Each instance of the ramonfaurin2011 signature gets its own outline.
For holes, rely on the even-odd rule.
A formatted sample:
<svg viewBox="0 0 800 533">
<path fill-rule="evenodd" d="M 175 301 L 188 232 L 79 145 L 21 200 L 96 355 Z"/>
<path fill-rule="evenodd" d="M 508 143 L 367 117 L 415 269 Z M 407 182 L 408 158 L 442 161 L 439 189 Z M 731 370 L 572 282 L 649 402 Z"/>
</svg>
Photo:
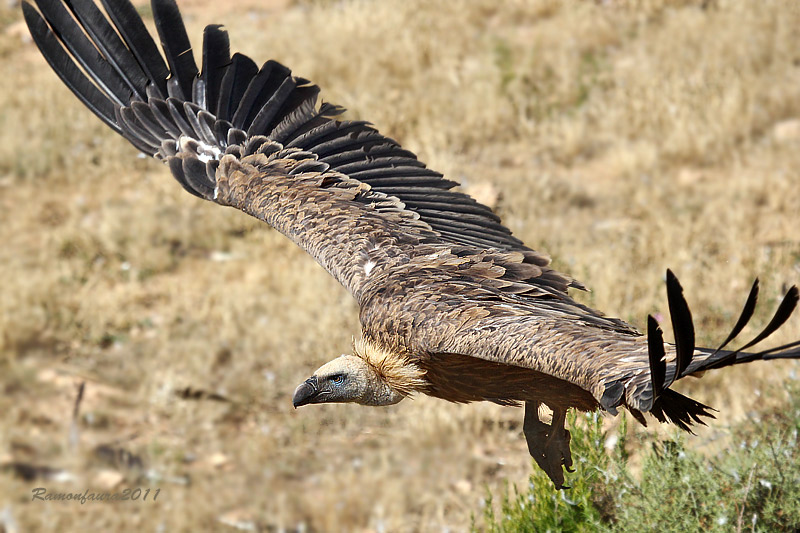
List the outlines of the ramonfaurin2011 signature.
<svg viewBox="0 0 800 533">
<path fill-rule="evenodd" d="M 44 501 L 74 501 L 78 502 L 82 505 L 89 501 L 109 502 L 114 501 L 156 501 L 160 493 L 161 489 L 152 490 L 152 496 L 150 487 L 146 489 L 136 488 L 128 488 L 118 492 L 91 492 L 87 488 L 83 493 L 77 492 L 49 492 L 43 486 L 32 489 L 32 497 L 31 501 L 39 500 Z"/>
</svg>

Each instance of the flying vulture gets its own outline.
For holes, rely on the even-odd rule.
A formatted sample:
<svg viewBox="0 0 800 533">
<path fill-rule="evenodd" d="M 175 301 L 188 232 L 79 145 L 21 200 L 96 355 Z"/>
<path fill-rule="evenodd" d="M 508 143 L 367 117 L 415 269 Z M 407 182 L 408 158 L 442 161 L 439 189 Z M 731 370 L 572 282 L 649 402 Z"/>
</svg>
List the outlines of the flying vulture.
<svg viewBox="0 0 800 533">
<path fill-rule="evenodd" d="M 549 267 L 549 258 L 517 240 L 489 207 L 452 188 L 458 184 L 429 169 L 414 155 L 364 121 L 338 121 L 343 108 L 318 101 L 319 88 L 274 60 L 259 67 L 251 58 L 230 51 L 228 35 L 219 25 L 208 25 L 203 34 L 202 65 L 198 68 L 175 0 L 152 0 L 152 12 L 161 45 L 161 52 L 129 0 L 102 0 L 105 13 L 90 0 L 35 0 L 39 11 L 26 1 L 21 5 L 33 39 L 59 77 L 92 112 L 141 151 L 166 163 L 179 184 L 196 197 L 242 210 L 272 226 L 309 253 L 352 294 L 359 304 L 362 333 L 352 352 L 324 364 L 294 391 L 293 406 L 344 401 L 376 406 L 391 405 L 419 392 L 453 402 L 491 401 L 503 405 L 525 405 L 523 429 L 531 455 L 558 488 L 564 487 L 564 469 L 571 470 L 570 433 L 564 426 L 567 409 L 617 411 L 623 407 L 644 424 L 644 412 L 685 429 L 712 415 L 710 408 L 669 388 L 676 380 L 711 369 L 762 359 L 800 358 L 800 341 L 752 354 L 744 351 L 767 337 L 785 322 L 798 302 L 798 289 L 792 286 L 765 330 L 737 351 L 724 350 L 753 315 L 759 285 L 754 284 L 741 315 L 728 338 L 716 349 L 695 347 L 693 322 L 677 278 L 668 270 L 666 283 L 675 344 L 664 343 L 658 323 L 649 316 L 647 334 L 571 299 L 568 288 L 583 289 L 581 283 Z M 539 416 L 542 403 L 554 413 L 549 424 Z"/>
</svg>

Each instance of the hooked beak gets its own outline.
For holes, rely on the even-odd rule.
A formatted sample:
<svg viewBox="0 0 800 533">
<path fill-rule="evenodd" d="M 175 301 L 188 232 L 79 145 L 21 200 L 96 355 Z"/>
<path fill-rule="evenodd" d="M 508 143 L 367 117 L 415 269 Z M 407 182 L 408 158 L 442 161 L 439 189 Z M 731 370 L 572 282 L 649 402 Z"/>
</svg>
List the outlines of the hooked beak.
<svg viewBox="0 0 800 533">
<path fill-rule="evenodd" d="M 316 376 L 312 376 L 296 388 L 292 400 L 293 406 L 296 408 L 300 406 L 312 403 L 315 397 L 319 391 L 318 386 L 318 382 Z"/>
</svg>

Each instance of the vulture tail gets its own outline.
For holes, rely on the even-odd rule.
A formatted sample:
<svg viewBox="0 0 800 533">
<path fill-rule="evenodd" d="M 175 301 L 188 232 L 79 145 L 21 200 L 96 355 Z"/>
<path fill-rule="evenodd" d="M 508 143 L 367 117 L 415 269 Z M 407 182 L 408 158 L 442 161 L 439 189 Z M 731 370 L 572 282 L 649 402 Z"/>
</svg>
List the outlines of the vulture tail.
<svg viewBox="0 0 800 533">
<path fill-rule="evenodd" d="M 668 303 L 675 336 L 675 348 L 676 356 L 674 364 L 668 366 L 665 360 L 665 351 L 661 329 L 654 317 L 648 316 L 648 343 L 653 403 L 650 412 L 661 422 L 669 420 L 688 432 L 691 424 L 704 423 L 701 417 L 713 417 L 710 407 L 678 393 L 669 388 L 677 379 L 709 370 L 759 360 L 800 358 L 800 340 L 757 352 L 744 351 L 764 340 L 781 327 L 792 314 L 800 299 L 800 292 L 796 286 L 791 287 L 781 302 L 774 316 L 764 329 L 750 341 L 737 350 L 723 350 L 726 346 L 738 336 L 754 314 L 760 284 L 755 280 L 740 316 L 730 333 L 717 349 L 696 348 L 692 316 L 683 294 L 683 290 L 676 276 L 668 269 L 667 278 Z"/>
</svg>

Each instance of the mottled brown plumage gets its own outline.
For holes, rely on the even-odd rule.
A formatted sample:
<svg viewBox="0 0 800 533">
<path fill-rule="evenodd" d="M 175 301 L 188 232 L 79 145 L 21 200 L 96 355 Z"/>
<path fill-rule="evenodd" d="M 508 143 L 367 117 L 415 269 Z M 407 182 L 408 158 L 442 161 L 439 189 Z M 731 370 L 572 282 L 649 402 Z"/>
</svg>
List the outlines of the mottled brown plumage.
<svg viewBox="0 0 800 533">
<path fill-rule="evenodd" d="M 318 88 L 272 60 L 260 68 L 241 54 L 230 55 L 227 34 L 215 25 L 204 33 L 202 73 L 197 67 L 174 0 L 153 0 L 153 14 L 166 59 L 166 63 L 128 0 L 106 1 L 107 18 L 89 1 L 36 0 L 41 14 L 25 2 L 22 8 L 34 39 L 57 74 L 94 113 L 143 152 L 166 162 L 180 185 L 198 197 L 242 210 L 270 224 L 308 252 L 355 297 L 359 304 L 363 338 L 355 347 L 355 355 L 340 357 L 323 366 L 294 392 L 294 406 L 333 401 L 387 406 L 417 392 L 456 402 L 490 401 L 506 405 L 526 404 L 524 431 L 531 454 L 559 488 L 572 462 L 564 417 L 568 409 L 617 411 L 622 406 L 643 422 L 645 411 L 685 428 L 711 414 L 707 407 L 669 389 L 675 380 L 696 372 L 762 358 L 798 357 L 797 343 L 755 354 L 721 350 L 753 315 L 755 289 L 729 339 L 717 350 L 695 348 L 692 319 L 676 278 L 669 272 L 667 286 L 677 345 L 664 345 L 657 324 L 651 319 L 647 338 L 621 320 L 607 317 L 573 300 L 566 291 L 583 286 L 549 267 L 549 259 L 515 239 L 491 209 L 452 189 L 454 185 L 365 122 L 341 122 L 334 119 L 343 109 L 329 104 L 317 105 Z M 762 340 L 783 323 L 798 301 L 793 287 L 769 327 L 755 341 Z M 550 425 L 538 420 L 538 409 L 543 403 L 554 411 Z"/>
</svg>

